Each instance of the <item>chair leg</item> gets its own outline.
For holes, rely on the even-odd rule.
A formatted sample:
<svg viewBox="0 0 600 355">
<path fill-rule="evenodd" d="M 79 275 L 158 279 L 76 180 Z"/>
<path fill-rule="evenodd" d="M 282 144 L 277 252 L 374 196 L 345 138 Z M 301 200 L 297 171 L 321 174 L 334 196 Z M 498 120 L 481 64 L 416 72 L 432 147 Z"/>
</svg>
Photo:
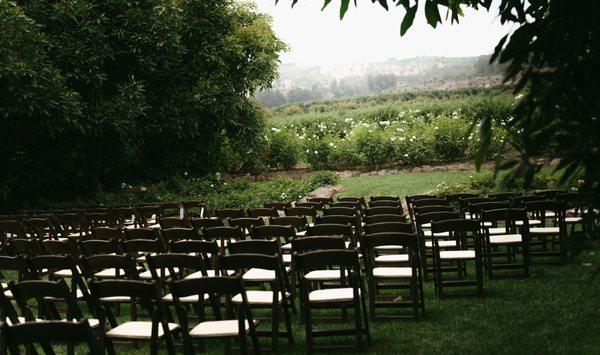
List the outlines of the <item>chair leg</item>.
<svg viewBox="0 0 600 355">
<path fill-rule="evenodd" d="M 278 349 L 279 329 L 279 317 L 281 309 L 281 307 L 279 303 L 275 303 L 273 306 L 272 311 L 272 328 L 271 347 L 274 352 Z"/>
<path fill-rule="evenodd" d="M 312 322 L 311 311 L 309 305 L 304 305 L 303 307 L 304 311 L 303 312 L 304 316 L 305 330 L 306 337 L 307 351 L 311 355 L 314 351 L 313 337 L 312 330 Z"/>
<path fill-rule="evenodd" d="M 363 334 L 363 327 L 361 317 L 361 311 L 360 300 L 355 300 L 354 302 L 354 306 L 355 328 L 357 340 L 357 343 L 359 351 L 361 351 L 364 349 Z"/>
</svg>

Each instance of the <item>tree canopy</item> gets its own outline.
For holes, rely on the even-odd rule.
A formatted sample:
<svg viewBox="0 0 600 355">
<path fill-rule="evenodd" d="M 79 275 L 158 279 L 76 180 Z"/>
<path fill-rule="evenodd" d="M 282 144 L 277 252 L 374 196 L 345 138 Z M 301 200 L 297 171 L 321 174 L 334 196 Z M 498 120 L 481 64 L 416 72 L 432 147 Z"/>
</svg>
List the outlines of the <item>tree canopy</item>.
<svg viewBox="0 0 600 355">
<path fill-rule="evenodd" d="M 565 0 L 502 0 L 498 2 L 486 0 L 370 0 L 387 10 L 393 6 L 402 6 L 405 11 L 400 22 L 400 34 L 404 35 L 413 23 L 419 6 L 423 6 L 427 22 L 434 27 L 445 19 L 458 24 L 466 7 L 487 10 L 498 5 L 501 23 L 514 23 L 517 29 L 500 40 L 490 61 L 507 64 L 505 80 L 515 82 L 515 95 L 521 98 L 515 108 L 509 125 L 520 133 L 507 142 L 520 152 L 520 159 L 505 161 L 498 158 L 497 169 L 512 169 L 512 176 L 524 176 L 529 183 L 540 168 L 532 158 L 541 155 L 550 155 L 561 159 L 559 167 L 566 179 L 582 168 L 585 179 L 583 188 L 591 202 L 597 205 L 600 201 L 600 75 L 600 27 L 597 22 L 600 17 L 600 2 L 592 0 L 573 1 Z M 478 123 L 483 145 L 476 161 L 480 164 L 490 151 L 491 118 L 487 118 Z M 340 0 L 340 19 L 350 9 L 351 0 Z M 324 0 L 323 9 L 333 1 Z M 300 0 L 291 0 L 292 7 Z"/>
<path fill-rule="evenodd" d="M 225 152 L 243 157 L 262 143 L 263 113 L 251 97 L 256 90 L 269 87 L 277 74 L 278 56 L 287 47 L 271 31 L 270 17 L 256 12 L 253 4 L 231 0 L 103 0 L 15 1 L 0 1 L 0 148 L 2 200 L 48 195 L 54 191 L 62 193 L 96 190 L 120 183 L 126 179 L 157 179 L 166 175 L 185 172 L 200 174 L 219 168 Z M 247 157 L 243 164 L 253 164 Z"/>
</svg>

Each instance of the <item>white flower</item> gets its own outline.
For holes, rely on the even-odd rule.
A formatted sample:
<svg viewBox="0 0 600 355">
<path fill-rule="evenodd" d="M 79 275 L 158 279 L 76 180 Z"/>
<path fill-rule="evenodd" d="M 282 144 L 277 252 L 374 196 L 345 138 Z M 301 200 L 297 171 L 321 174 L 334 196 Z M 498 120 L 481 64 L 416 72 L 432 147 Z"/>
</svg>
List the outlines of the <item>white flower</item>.
<svg viewBox="0 0 600 355">
<path fill-rule="evenodd" d="M 276 133 L 279 133 L 281 130 L 275 127 L 272 127 L 271 130 Z"/>
<path fill-rule="evenodd" d="M 518 94 L 515 98 L 515 100 L 519 100 L 525 95 L 522 94 Z"/>
<path fill-rule="evenodd" d="M 309 153 L 311 151 L 308 149 L 306 149 L 306 153 Z"/>
<path fill-rule="evenodd" d="M 403 155 L 405 156 L 403 157 L 407 157 L 410 155 L 407 153 Z"/>
<path fill-rule="evenodd" d="M 334 143 L 332 141 L 331 143 L 330 141 L 329 146 L 334 147 Z"/>
<path fill-rule="evenodd" d="M 440 128 L 436 126 L 435 125 L 434 129 L 437 130 Z"/>
<path fill-rule="evenodd" d="M 318 154 L 318 151 L 316 150 L 315 149 L 314 154 Z"/>
<path fill-rule="evenodd" d="M 344 122 L 349 123 L 353 122 L 353 118 L 350 117 L 345 119 L 344 118 Z"/>
</svg>

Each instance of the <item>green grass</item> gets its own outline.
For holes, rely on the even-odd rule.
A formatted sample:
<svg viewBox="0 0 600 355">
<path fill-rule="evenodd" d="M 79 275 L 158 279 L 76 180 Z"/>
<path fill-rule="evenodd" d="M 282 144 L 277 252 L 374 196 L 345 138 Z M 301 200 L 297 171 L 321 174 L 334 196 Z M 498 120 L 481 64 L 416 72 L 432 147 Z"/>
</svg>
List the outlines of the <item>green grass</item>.
<svg viewBox="0 0 600 355">
<path fill-rule="evenodd" d="M 357 177 L 342 179 L 341 183 L 345 190 L 339 195 L 348 196 L 363 196 L 367 197 L 373 195 L 395 195 L 400 196 L 403 200 L 406 195 L 422 194 L 435 189 L 437 185 L 443 182 L 450 184 L 460 184 L 469 182 L 469 172 L 433 172 L 429 173 L 402 173 L 393 175 Z"/>
<path fill-rule="evenodd" d="M 565 266 L 533 264 L 530 279 L 514 279 L 490 280 L 484 277 L 484 298 L 464 298 L 438 299 L 430 282 L 425 284 L 426 314 L 418 321 L 381 320 L 371 323 L 372 340 L 365 353 L 372 354 L 418 353 L 475 354 L 493 353 L 512 354 L 546 353 L 559 354 L 567 353 L 594 354 L 600 353 L 600 245 L 598 241 L 585 241 L 578 235 L 569 236 L 573 250 L 577 250 Z M 468 181 L 469 172 L 436 172 L 432 173 L 404 174 L 372 177 L 360 177 L 343 179 L 342 184 L 346 189 L 343 195 L 364 195 L 385 194 L 401 196 L 427 192 L 443 181 L 450 183 L 459 183 Z M 289 346 L 284 338 L 280 340 L 280 353 L 298 354 L 306 352 L 304 330 L 297 316 L 293 315 L 295 345 Z M 148 354 L 148 347 L 140 344 L 140 350 L 117 346 L 118 354 Z M 207 354 L 222 353 L 222 343 L 218 340 L 208 341 Z M 355 338 L 349 337 L 341 339 L 323 339 L 317 344 L 329 344 L 333 341 L 351 344 Z M 263 348 L 269 345 L 269 339 L 261 338 Z M 265 329 L 271 325 L 266 323 L 261 326 Z M 126 308 L 122 307 L 123 313 L 127 314 Z M 353 324 L 350 316 L 348 325 Z"/>
</svg>

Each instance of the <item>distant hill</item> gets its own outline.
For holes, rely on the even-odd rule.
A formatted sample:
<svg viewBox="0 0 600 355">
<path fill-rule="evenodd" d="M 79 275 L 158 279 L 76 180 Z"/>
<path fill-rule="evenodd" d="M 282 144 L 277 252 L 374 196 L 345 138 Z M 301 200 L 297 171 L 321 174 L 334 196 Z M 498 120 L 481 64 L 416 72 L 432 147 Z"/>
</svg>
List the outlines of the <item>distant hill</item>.
<svg viewBox="0 0 600 355">
<path fill-rule="evenodd" d="M 256 98 L 268 107 L 275 107 L 286 103 L 303 102 L 341 98 L 348 98 L 371 93 L 431 90 L 443 90 L 472 87 L 488 87 L 498 85 L 502 79 L 503 68 L 497 64 L 489 65 L 489 55 L 473 57 L 420 57 L 400 60 L 392 59 L 381 62 L 333 66 L 309 66 L 294 64 L 281 65 L 279 69 L 279 77 L 273 84 L 273 89 L 258 93 Z"/>
</svg>

